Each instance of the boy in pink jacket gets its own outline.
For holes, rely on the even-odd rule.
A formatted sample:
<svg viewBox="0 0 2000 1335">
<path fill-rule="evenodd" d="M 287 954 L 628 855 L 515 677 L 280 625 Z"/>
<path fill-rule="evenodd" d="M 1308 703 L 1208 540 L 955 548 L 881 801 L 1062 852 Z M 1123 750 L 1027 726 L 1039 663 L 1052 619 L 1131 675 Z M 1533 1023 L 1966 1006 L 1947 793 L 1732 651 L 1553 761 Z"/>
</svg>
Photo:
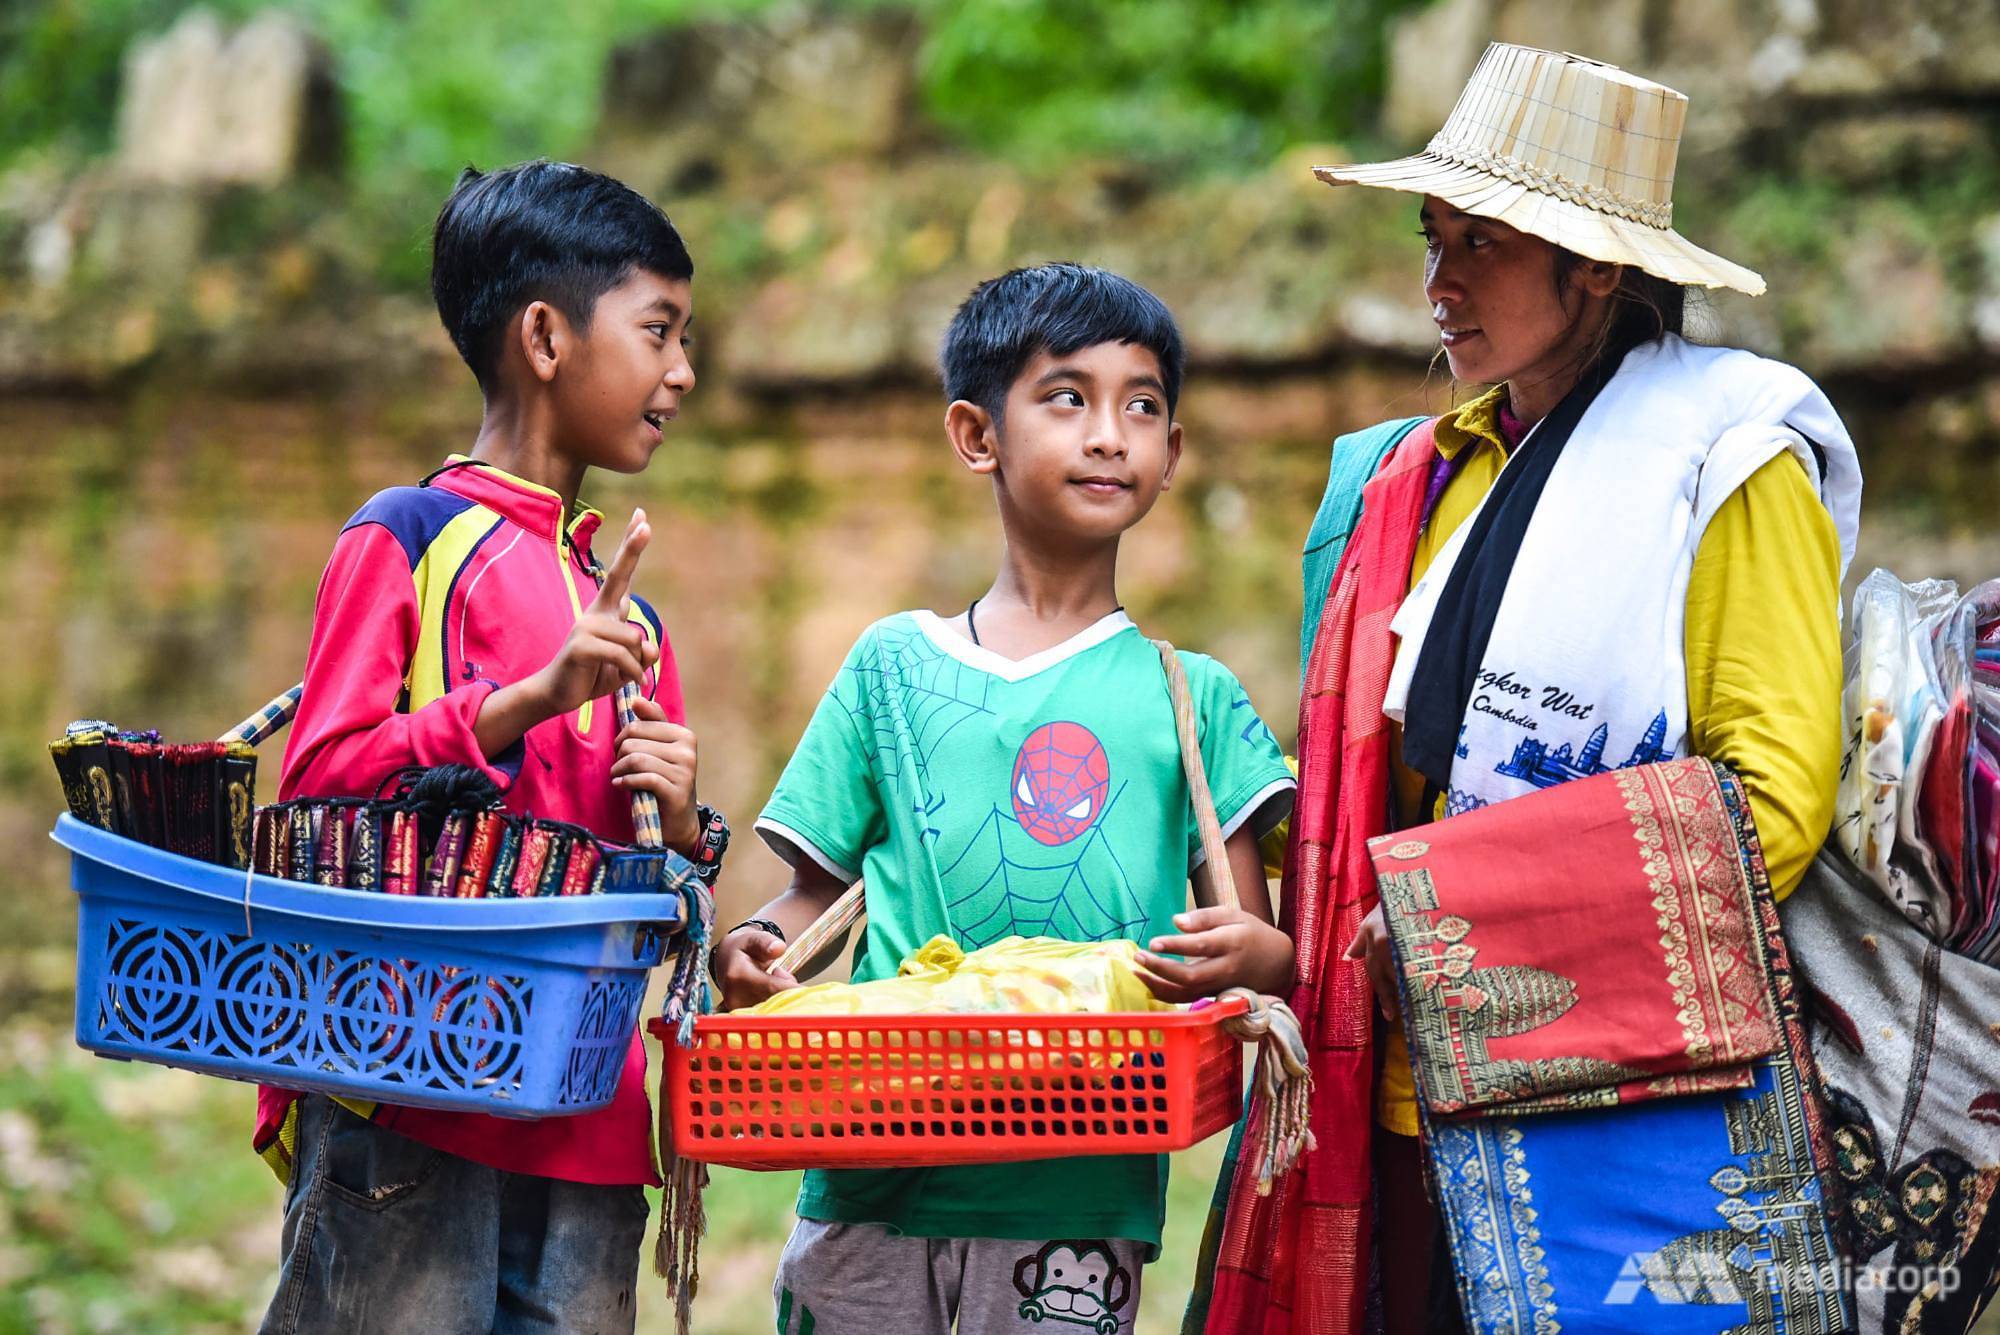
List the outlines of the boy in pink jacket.
<svg viewBox="0 0 2000 1335">
<path fill-rule="evenodd" d="M 399 768 L 453 763 L 479 767 L 503 789 L 509 810 L 577 823 L 614 842 L 632 840 L 631 792 L 657 796 L 668 845 L 692 854 L 702 834 L 695 801 L 696 752 L 671 651 L 658 616 L 629 590 L 651 531 L 636 511 L 607 569 L 592 554 L 602 517 L 576 499 L 588 468 L 642 471 L 695 380 L 686 354 L 693 264 L 677 231 L 659 208 L 615 180 L 564 163 L 534 162 L 484 175 L 468 168 L 436 220 L 431 284 L 442 320 L 484 393 L 484 417 L 475 444 L 418 482 L 370 498 L 340 533 L 319 590 L 301 703 L 284 760 L 280 797 L 373 795 Z M 257 1147 L 287 1180 L 281 1276 L 263 1330 L 632 1330 L 636 1272 L 648 1207 L 642 1187 L 659 1182 L 650 1147 L 644 1047 L 635 1029 L 617 1096 L 602 1112 L 536 1121 L 420 1110 L 260 1089 Z M 626 680 L 640 684 L 639 722 L 621 731 L 610 696 Z"/>
</svg>

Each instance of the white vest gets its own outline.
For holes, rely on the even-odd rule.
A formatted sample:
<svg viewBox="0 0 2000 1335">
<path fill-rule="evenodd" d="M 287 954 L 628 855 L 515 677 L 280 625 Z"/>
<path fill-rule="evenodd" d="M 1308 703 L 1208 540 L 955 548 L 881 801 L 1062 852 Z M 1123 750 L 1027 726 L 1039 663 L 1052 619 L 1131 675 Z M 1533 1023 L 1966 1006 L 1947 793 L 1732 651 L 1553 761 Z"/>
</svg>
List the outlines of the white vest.
<svg viewBox="0 0 2000 1335">
<path fill-rule="evenodd" d="M 1686 596 L 1694 558 L 1707 526 L 1722 503 L 1771 458 L 1789 450 L 1803 465 L 1837 526 L 1843 572 L 1852 556 L 1859 514 L 1860 472 L 1852 440 L 1825 395 L 1798 369 L 1739 350 L 1701 347 L 1672 336 L 1630 352 L 1582 417 L 1549 476 L 1515 561 L 1464 721 L 1446 799 L 1452 814 L 1587 775 L 1686 754 L 1688 728 L 1684 629 Z M 1439 553 L 1391 623 L 1400 641 L 1383 712 L 1401 722 L 1411 677 L 1440 594 L 1474 524 L 1469 516 Z"/>
</svg>

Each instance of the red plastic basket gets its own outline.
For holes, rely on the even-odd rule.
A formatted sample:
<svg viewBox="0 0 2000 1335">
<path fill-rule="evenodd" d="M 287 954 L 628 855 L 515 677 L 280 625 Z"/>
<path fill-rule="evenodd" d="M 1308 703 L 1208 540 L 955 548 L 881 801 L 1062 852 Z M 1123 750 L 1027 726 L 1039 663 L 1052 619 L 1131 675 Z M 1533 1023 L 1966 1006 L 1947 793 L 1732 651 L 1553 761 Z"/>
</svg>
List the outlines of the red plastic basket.
<svg viewBox="0 0 2000 1335">
<path fill-rule="evenodd" d="M 1246 1009 L 1239 999 L 1193 1011 L 1096 1015 L 927 1015 L 859 1017 L 707 1016 L 697 1021 L 694 1045 L 680 1048 L 663 1020 L 650 1025 L 667 1052 L 662 1081 L 676 1155 L 749 1170 L 818 1167 L 909 1167 L 1091 1155 L 1165 1152 L 1188 1147 L 1233 1124 L 1240 1111 L 1243 1067 L 1238 1041 L 1224 1032 L 1221 1021 Z"/>
</svg>

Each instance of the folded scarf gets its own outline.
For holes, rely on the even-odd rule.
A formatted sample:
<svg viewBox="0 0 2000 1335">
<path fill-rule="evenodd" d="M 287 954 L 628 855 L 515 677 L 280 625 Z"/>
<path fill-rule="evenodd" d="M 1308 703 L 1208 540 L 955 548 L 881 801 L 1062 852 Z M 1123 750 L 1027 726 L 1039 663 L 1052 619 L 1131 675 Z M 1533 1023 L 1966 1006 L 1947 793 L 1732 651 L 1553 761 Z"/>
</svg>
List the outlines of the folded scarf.
<svg viewBox="0 0 2000 1335">
<path fill-rule="evenodd" d="M 1778 1020 L 1752 895 L 1737 850 L 1736 829 L 1708 761 L 1693 759 L 1638 767 L 1478 810 L 1426 828 L 1376 838 L 1371 847 L 1404 990 L 1419 1092 L 1431 1115 L 1605 1105 L 1750 1084 L 1749 1063 L 1779 1048 Z"/>
</svg>

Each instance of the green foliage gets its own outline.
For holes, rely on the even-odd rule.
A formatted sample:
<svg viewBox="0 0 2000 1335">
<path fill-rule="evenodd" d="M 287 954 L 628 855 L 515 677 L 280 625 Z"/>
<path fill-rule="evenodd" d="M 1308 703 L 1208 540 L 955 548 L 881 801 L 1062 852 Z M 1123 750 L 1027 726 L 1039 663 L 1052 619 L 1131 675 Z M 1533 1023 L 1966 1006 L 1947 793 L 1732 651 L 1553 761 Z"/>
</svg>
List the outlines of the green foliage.
<svg viewBox="0 0 2000 1335">
<path fill-rule="evenodd" d="M 91 153 L 109 146 L 114 124 L 123 57 L 135 35 L 160 30 L 191 5 L 188 0 L 47 0 L 0 6 L 0 162 L 20 150 L 60 145 Z M 206 7 L 227 17 L 255 9 L 254 0 L 221 0 Z"/>
<path fill-rule="evenodd" d="M 0 1250 L 10 1269 L 0 1291 L 0 1330 L 239 1330 L 266 1269 L 275 1262 L 274 1229 L 251 1227 L 276 1215 L 280 1186 L 248 1147 L 251 1093 L 247 1087 L 136 1065 L 104 1062 L 71 1049 L 63 1032 L 17 1021 L 0 1030 L 9 1047 L 0 1082 L 0 1126 L 7 1138 L 10 1172 L 0 1190 Z M 249 1228 L 254 1252 L 247 1255 L 235 1238 Z"/>
<path fill-rule="evenodd" d="M 969 142 L 1032 164 L 1084 152 L 1172 166 L 1261 160 L 1286 144 L 1342 136 L 1361 126 L 1383 91 L 1385 19 L 1425 0 L 1333 0 L 1245 5 L 1229 0 L 992 0 L 978 5 L 935 3 L 922 64 L 926 103 L 937 120 Z"/>
<path fill-rule="evenodd" d="M 1241 6 L 1228 0 L 990 0 L 975 4 L 912 0 L 930 25 L 921 60 L 926 107 L 938 124 L 971 144 L 1039 165 L 1077 154 L 1126 156 L 1159 166 L 1234 161 L 1268 154 L 1284 143 L 1342 135 L 1360 123 L 1381 92 L 1384 17 L 1425 0 L 1297 0 Z M 688 19 L 755 13 L 772 0 L 479 0 L 280 0 L 331 47 L 343 95 L 351 182 L 364 215 L 392 211 L 407 228 L 409 194 L 435 197 L 460 167 L 571 153 L 585 143 L 599 115 L 607 53 L 637 33 Z M 97 152 L 112 139 L 123 56 L 133 43 L 167 29 L 195 0 L 45 0 L 17 5 L 0 18 L 0 159 L 58 142 Z M 256 0 L 206 0 L 227 20 L 261 8 Z M 411 238 L 385 232 L 380 237 L 394 256 Z M 880 7 L 882 0 L 840 0 L 847 9 Z"/>
</svg>

